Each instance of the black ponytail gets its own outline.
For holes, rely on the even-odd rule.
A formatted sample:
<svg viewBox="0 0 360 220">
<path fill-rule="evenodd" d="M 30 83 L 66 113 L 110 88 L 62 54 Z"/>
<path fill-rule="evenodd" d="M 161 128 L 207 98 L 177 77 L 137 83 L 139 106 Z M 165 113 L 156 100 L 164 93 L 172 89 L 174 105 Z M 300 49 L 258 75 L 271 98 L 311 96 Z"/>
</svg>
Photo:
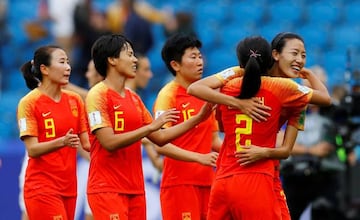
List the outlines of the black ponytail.
<svg viewBox="0 0 360 220">
<path fill-rule="evenodd" d="M 242 85 L 240 92 L 240 94 L 236 97 L 242 99 L 247 99 L 255 96 L 259 90 L 261 85 L 261 76 L 267 75 L 268 68 L 271 61 L 271 51 L 269 43 L 265 39 L 261 37 L 248 37 L 241 41 L 240 41 L 237 47 L 237 54 L 239 65 L 245 69 L 244 73 Z"/>
<path fill-rule="evenodd" d="M 39 83 L 40 83 L 41 75 L 36 75 L 34 65 L 33 67 L 32 61 L 29 61 L 25 63 L 21 66 L 21 71 L 25 80 L 27 87 L 31 90 L 32 90 L 38 87 Z"/>
<path fill-rule="evenodd" d="M 37 88 L 42 80 L 42 74 L 40 68 L 41 65 L 50 66 L 51 64 L 51 54 L 54 50 L 59 49 L 61 49 L 61 47 L 54 45 L 50 45 L 48 46 L 44 46 L 37 49 L 34 54 L 34 59 L 23 64 L 20 69 L 25 80 L 27 87 L 31 90 Z"/>
</svg>

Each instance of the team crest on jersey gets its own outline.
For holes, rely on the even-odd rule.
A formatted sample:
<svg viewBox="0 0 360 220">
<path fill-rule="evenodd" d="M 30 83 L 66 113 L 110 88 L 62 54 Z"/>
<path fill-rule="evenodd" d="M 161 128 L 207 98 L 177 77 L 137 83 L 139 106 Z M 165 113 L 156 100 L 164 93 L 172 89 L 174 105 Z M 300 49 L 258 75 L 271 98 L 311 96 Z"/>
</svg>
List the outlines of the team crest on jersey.
<svg viewBox="0 0 360 220">
<path fill-rule="evenodd" d="M 191 212 L 183 212 L 182 215 L 182 220 L 191 220 Z"/>
<path fill-rule="evenodd" d="M 53 220 L 63 220 L 63 219 L 62 215 L 56 215 L 58 216 L 53 216 Z"/>
<path fill-rule="evenodd" d="M 119 214 L 110 214 L 110 220 L 120 220 Z"/>
<path fill-rule="evenodd" d="M 72 114 L 74 117 L 78 117 L 78 109 L 76 101 L 72 99 L 70 99 L 69 102 Z"/>
</svg>

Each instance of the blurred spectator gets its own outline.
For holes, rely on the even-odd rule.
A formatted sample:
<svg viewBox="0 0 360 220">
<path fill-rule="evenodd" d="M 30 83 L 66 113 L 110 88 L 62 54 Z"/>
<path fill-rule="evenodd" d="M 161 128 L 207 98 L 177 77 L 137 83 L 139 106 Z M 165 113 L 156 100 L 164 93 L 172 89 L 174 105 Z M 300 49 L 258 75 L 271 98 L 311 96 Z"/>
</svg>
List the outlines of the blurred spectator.
<svg viewBox="0 0 360 220">
<path fill-rule="evenodd" d="M 164 28 L 164 33 L 166 37 L 168 37 L 174 34 L 179 33 L 184 33 L 184 34 L 196 36 L 197 35 L 195 30 L 193 26 L 193 15 L 187 12 L 177 12 L 175 15 L 175 17 L 174 22 L 168 21 L 170 22 L 165 23 Z"/>
<path fill-rule="evenodd" d="M 91 59 L 91 48 L 96 39 L 102 35 L 109 33 L 109 31 L 106 20 L 105 14 L 101 12 L 94 9 L 92 0 L 80 0 L 77 4 L 75 8 L 73 18 L 74 16 L 74 49 L 76 49 L 77 53 L 73 60 L 73 69 L 72 82 L 82 87 L 86 88 L 88 83 L 84 74 L 83 73 L 87 71 L 88 64 Z"/>
<path fill-rule="evenodd" d="M 291 155 L 288 159 L 282 162 L 282 166 L 283 184 L 292 220 L 298 220 L 303 212 L 310 203 L 312 204 L 312 219 L 325 219 L 329 220 L 334 219 L 340 219 L 339 202 L 339 180 L 338 174 L 345 169 L 345 164 L 339 160 L 336 150 L 336 142 L 335 138 L 337 133 L 336 127 L 334 121 L 330 118 L 320 114 L 320 106 L 309 105 L 307 114 L 305 118 L 305 130 L 299 133 Z M 326 85 L 326 74 L 322 68 L 316 67 L 311 69 Z M 305 80 L 304 85 L 309 85 Z"/>
<path fill-rule="evenodd" d="M 153 47 L 154 41 L 152 30 L 152 24 L 156 23 L 159 24 L 163 24 L 175 21 L 171 13 L 166 11 L 159 10 L 153 7 L 145 1 L 127 0 L 115 0 L 114 3 L 110 5 L 107 14 L 107 19 L 109 24 L 110 30 L 114 33 L 121 33 L 125 35 L 133 44 L 134 50 L 140 53 L 145 54 Z"/>
<path fill-rule="evenodd" d="M 71 61 L 72 56 L 73 40 L 74 27 L 73 16 L 74 11 L 76 5 L 79 0 L 40 0 L 39 15 L 40 19 L 44 21 L 45 20 L 51 22 L 50 29 L 51 34 L 55 39 L 56 43 L 64 49 L 69 56 Z"/>
</svg>

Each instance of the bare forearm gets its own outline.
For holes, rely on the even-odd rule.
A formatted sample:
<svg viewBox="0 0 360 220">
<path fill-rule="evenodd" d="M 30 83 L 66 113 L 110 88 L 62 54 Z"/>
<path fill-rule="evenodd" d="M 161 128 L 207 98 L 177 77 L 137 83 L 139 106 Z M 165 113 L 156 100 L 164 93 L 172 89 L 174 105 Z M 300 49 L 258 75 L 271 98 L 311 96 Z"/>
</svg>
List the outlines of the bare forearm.
<svg viewBox="0 0 360 220">
<path fill-rule="evenodd" d="M 105 149 L 109 151 L 113 151 L 119 149 L 130 146 L 132 144 L 140 140 L 144 137 L 150 134 L 153 131 L 148 127 L 150 126 L 144 126 L 140 128 L 132 131 L 131 131 L 119 134 L 114 134 L 112 128 L 101 128 L 95 131 L 95 134 L 100 142 L 100 143 Z"/>
<path fill-rule="evenodd" d="M 198 114 L 181 123 L 174 126 L 156 131 L 148 135 L 148 138 L 154 143 L 160 146 L 162 146 L 170 142 L 188 131 L 199 123 L 203 120 Z"/>
<path fill-rule="evenodd" d="M 198 156 L 199 158 L 199 153 L 194 152 L 186 150 L 175 145 L 171 144 L 167 144 L 161 147 L 157 147 L 156 150 L 159 154 L 169 157 L 173 159 L 189 162 L 197 162 L 199 161 Z"/>
<path fill-rule="evenodd" d="M 50 153 L 60 148 L 65 146 L 64 139 L 65 141 L 64 137 L 61 137 L 50 141 L 44 142 L 35 142 L 33 138 L 28 138 L 24 140 L 27 150 L 29 156 L 32 157 L 38 157 L 48 153 Z"/>
</svg>

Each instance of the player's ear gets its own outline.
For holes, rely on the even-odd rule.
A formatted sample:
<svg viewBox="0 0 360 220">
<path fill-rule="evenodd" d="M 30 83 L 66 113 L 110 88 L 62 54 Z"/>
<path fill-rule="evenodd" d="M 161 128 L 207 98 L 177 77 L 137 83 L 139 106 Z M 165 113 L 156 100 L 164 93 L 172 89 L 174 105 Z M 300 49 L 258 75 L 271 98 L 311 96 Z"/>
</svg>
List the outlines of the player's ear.
<svg viewBox="0 0 360 220">
<path fill-rule="evenodd" d="M 173 71 L 178 72 L 180 68 L 180 64 L 176 61 L 172 60 L 170 63 L 170 66 L 175 70 Z"/>
<path fill-rule="evenodd" d="M 279 59 L 280 53 L 275 49 L 273 49 L 272 52 L 272 56 L 275 61 L 279 61 Z"/>
<path fill-rule="evenodd" d="M 114 65 L 115 65 L 116 61 L 116 58 L 112 57 L 108 57 L 107 60 L 109 64 Z"/>
</svg>

